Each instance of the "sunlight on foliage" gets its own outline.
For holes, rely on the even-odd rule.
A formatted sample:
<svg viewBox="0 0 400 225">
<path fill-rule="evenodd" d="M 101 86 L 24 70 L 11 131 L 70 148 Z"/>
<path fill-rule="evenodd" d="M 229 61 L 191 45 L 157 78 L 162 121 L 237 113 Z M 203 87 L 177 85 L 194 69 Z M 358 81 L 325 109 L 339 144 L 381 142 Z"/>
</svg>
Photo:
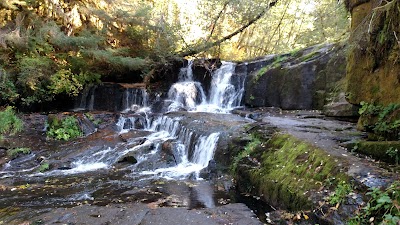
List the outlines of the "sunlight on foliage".
<svg viewBox="0 0 400 225">
<path fill-rule="evenodd" d="M 69 116 L 65 118 L 60 120 L 56 118 L 49 122 L 50 123 L 48 128 L 47 135 L 56 139 L 61 140 L 67 140 L 75 138 L 82 136 L 82 132 L 79 127 L 77 119 L 73 116 Z"/>
<path fill-rule="evenodd" d="M 17 133 L 18 132 L 22 131 L 23 127 L 23 123 L 21 119 L 17 116 L 14 110 L 11 106 L 8 106 L 4 111 L 0 111 L 0 140 L 2 137 L 2 135 L 7 134 L 13 135 Z"/>
</svg>

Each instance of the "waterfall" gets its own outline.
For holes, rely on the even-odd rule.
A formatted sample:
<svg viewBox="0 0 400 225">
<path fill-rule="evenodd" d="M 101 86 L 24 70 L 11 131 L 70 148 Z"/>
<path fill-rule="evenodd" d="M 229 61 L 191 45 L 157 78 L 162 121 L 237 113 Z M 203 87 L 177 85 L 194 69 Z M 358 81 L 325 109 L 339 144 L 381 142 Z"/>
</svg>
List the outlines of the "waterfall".
<svg viewBox="0 0 400 225">
<path fill-rule="evenodd" d="M 143 107 L 147 107 L 149 103 L 149 97 L 147 92 L 146 89 L 127 88 L 124 92 L 123 97 L 122 104 L 123 112 L 136 111 Z"/>
<path fill-rule="evenodd" d="M 240 105 L 244 90 L 244 80 L 239 76 L 234 76 L 236 64 L 229 62 L 222 62 L 222 66 L 218 69 L 213 72 L 212 77 L 210 94 L 208 102 L 204 102 L 198 106 L 196 111 L 208 112 L 219 113 L 227 113 L 236 107 L 239 107 Z"/>
<path fill-rule="evenodd" d="M 94 93 L 96 89 L 96 86 L 87 86 L 80 95 L 80 96 L 79 100 L 75 103 L 75 111 L 86 110 L 93 110 L 94 106 Z"/>
<path fill-rule="evenodd" d="M 173 84 L 168 93 L 168 98 L 173 101 L 168 108 L 168 111 L 178 111 L 184 109 L 191 111 L 196 109 L 197 105 L 201 104 L 206 98 L 202 87 L 199 82 L 187 81 L 183 81 L 185 82 L 181 82 Z"/>
<path fill-rule="evenodd" d="M 187 66 L 180 69 L 179 76 L 178 74 L 179 81 L 183 82 L 186 81 L 193 81 L 193 60 L 188 60 L 188 64 Z"/>
<path fill-rule="evenodd" d="M 212 134 L 208 136 L 204 136 L 200 137 L 196 146 L 192 162 L 200 165 L 204 168 L 208 166 L 209 161 L 213 158 L 214 151 L 216 146 L 216 144 L 219 138 L 219 133 L 212 133 Z"/>
<path fill-rule="evenodd" d="M 191 111 L 196 109 L 196 106 L 204 102 L 206 98 L 203 88 L 200 82 L 193 81 L 193 61 L 189 59 L 187 67 L 182 67 L 178 76 L 179 77 L 179 81 L 171 86 L 168 92 L 168 98 L 169 102 L 168 111 L 174 111 L 187 110 Z"/>
<path fill-rule="evenodd" d="M 213 157 L 215 149 L 216 149 L 219 137 L 219 133 L 212 133 L 212 134 L 199 137 L 195 142 L 195 147 L 192 159 L 190 160 L 187 148 L 188 146 L 179 143 L 178 148 L 180 155 L 180 163 L 177 165 L 172 167 L 160 168 L 153 171 L 145 171 L 141 173 L 145 174 L 151 174 L 166 178 L 167 179 L 185 179 L 191 176 L 196 179 L 200 179 L 199 175 L 201 170 L 207 167 L 209 162 Z"/>
<path fill-rule="evenodd" d="M 193 61 L 189 61 L 188 66 L 181 69 L 179 75 L 179 81 L 172 85 L 168 93 L 168 111 L 178 111 L 183 110 L 199 112 L 227 113 L 236 107 L 240 106 L 241 101 L 244 91 L 244 81 L 243 77 L 235 75 L 235 70 L 236 64 L 229 62 L 222 62 L 222 66 L 213 72 L 212 75 L 211 87 L 209 92 L 209 96 L 206 96 L 201 83 L 193 80 Z"/>
</svg>

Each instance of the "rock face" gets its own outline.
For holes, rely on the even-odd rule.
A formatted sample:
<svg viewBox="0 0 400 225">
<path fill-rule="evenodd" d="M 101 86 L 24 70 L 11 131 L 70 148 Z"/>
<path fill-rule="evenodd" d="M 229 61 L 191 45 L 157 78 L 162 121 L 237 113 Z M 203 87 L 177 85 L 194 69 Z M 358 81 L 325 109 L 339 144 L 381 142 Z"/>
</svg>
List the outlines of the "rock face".
<svg viewBox="0 0 400 225">
<path fill-rule="evenodd" d="M 347 89 L 349 102 L 353 104 L 358 104 L 362 101 L 382 105 L 387 105 L 391 103 L 400 103 L 400 50 L 400 15 L 398 11 L 400 5 L 400 1 L 393 1 L 389 2 L 385 1 L 369 0 L 353 0 L 347 2 L 352 18 L 350 44 L 352 47 L 348 58 L 347 73 Z"/>
<path fill-rule="evenodd" d="M 241 64 L 237 66 L 237 70 L 241 71 L 246 70 L 248 74 L 246 85 L 245 104 L 250 106 L 259 107 L 279 107 L 283 109 L 321 109 L 327 102 L 328 93 L 332 91 L 340 80 L 344 78 L 345 74 L 345 48 L 337 44 L 328 44 L 326 45 L 318 45 L 295 52 L 287 54 L 268 56 L 259 60 Z"/>
<path fill-rule="evenodd" d="M 355 105 L 353 105 L 346 101 L 344 92 L 341 92 L 332 102 L 325 105 L 323 109 L 323 111 L 324 115 L 334 117 L 357 117 L 358 115 L 358 109 L 360 108 Z"/>
</svg>

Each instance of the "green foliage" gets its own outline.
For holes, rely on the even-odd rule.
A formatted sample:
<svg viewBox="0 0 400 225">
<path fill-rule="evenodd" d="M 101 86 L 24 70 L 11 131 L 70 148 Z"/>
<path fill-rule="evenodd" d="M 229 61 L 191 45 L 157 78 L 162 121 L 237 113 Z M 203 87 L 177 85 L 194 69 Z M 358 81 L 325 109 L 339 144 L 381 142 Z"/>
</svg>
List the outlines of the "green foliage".
<svg viewBox="0 0 400 225">
<path fill-rule="evenodd" d="M 61 69 L 49 78 L 51 83 L 48 87 L 52 94 L 58 94 L 65 93 L 71 96 L 77 96 L 79 93 L 83 88 L 85 84 L 90 83 L 94 83 L 98 81 L 99 80 L 99 76 L 97 74 L 81 73 L 79 75 L 75 74 L 72 73 L 71 70 Z"/>
<path fill-rule="evenodd" d="M 19 155 L 24 154 L 30 154 L 31 152 L 30 148 L 15 148 L 7 150 L 7 156 L 11 158 L 12 159 L 17 158 Z"/>
<path fill-rule="evenodd" d="M 14 83 L 10 78 L 10 77 L 6 71 L 2 68 L 0 66 L 0 102 L 4 101 L 5 102 L 14 102 L 19 96 L 16 87 Z"/>
<path fill-rule="evenodd" d="M 234 157 L 233 162 L 231 168 L 232 171 L 235 171 L 237 168 L 238 164 L 243 158 L 251 156 L 249 155 L 254 152 L 256 148 L 260 146 L 262 140 L 255 135 L 253 135 L 251 136 L 251 140 L 245 147 L 245 148 Z"/>
<path fill-rule="evenodd" d="M 47 133 L 48 136 L 60 140 L 67 140 L 81 136 L 82 136 L 82 133 L 78 125 L 77 119 L 73 116 L 68 116 L 61 120 L 61 121 L 57 119 L 53 119 L 49 125 L 49 127 Z"/>
<path fill-rule="evenodd" d="M 47 101 L 53 98 L 47 94 L 47 86 L 49 82 L 49 75 L 53 73 L 54 64 L 51 59 L 45 56 L 31 55 L 27 56 L 23 55 L 18 58 L 18 67 L 19 71 L 18 78 L 18 85 L 21 91 L 21 99 L 24 104 L 29 105 L 36 102 L 40 102 Z"/>
<path fill-rule="evenodd" d="M 93 115 L 90 113 L 84 113 L 84 114 L 95 126 L 99 126 L 97 125 L 101 124 L 101 120 L 99 119 L 95 119 Z"/>
<path fill-rule="evenodd" d="M 400 108 L 400 104 L 396 104 L 392 103 L 385 107 L 380 105 L 376 105 L 364 102 L 361 102 L 361 107 L 359 111 L 360 116 L 365 119 L 367 123 L 363 124 L 364 127 L 370 130 L 379 135 L 385 139 L 400 139 L 400 112 L 399 114 Z"/>
<path fill-rule="evenodd" d="M 126 56 L 115 55 L 112 51 L 102 50 L 92 50 L 87 52 L 89 56 L 90 55 L 97 61 L 100 63 L 106 63 L 114 66 L 116 70 L 120 70 L 123 68 L 130 70 L 139 70 L 143 69 L 148 65 L 145 59 L 140 58 L 124 57 Z"/>
<path fill-rule="evenodd" d="M 42 163 L 41 163 L 38 169 L 37 168 L 38 172 L 40 172 L 42 173 L 50 169 L 50 164 L 46 162 Z"/>
<path fill-rule="evenodd" d="M 23 123 L 21 119 L 17 116 L 15 112 L 11 106 L 7 106 L 5 110 L 0 112 L 0 140 L 4 134 L 9 134 L 13 135 L 18 132 L 20 132 L 23 128 Z"/>
<path fill-rule="evenodd" d="M 397 148 L 389 147 L 391 148 L 387 149 L 386 154 L 391 158 L 393 158 L 396 164 L 399 164 L 399 150 Z"/>
<path fill-rule="evenodd" d="M 333 194 L 329 196 L 328 200 L 331 205 L 338 205 L 342 203 L 350 192 L 353 190 L 352 186 L 344 181 L 343 181 L 339 183 L 335 189 L 334 193 Z"/>
<path fill-rule="evenodd" d="M 400 201 L 400 182 L 396 181 L 385 190 L 381 190 L 377 188 L 371 188 L 367 195 L 370 196 L 370 199 L 365 207 L 354 217 L 350 219 L 348 223 L 349 225 L 364 224 L 370 224 L 372 223 L 376 224 L 397 225 L 400 221 L 400 209 L 399 205 Z"/>
</svg>

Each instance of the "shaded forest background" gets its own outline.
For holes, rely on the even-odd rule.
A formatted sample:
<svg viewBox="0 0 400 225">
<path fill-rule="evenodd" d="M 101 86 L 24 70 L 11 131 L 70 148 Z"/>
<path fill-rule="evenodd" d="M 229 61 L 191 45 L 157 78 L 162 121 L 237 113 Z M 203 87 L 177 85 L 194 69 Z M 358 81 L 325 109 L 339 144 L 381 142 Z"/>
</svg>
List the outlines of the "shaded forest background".
<svg viewBox="0 0 400 225">
<path fill-rule="evenodd" d="M 124 76 L 139 82 L 145 77 L 156 73 L 159 67 L 168 67 L 172 61 L 186 57 L 216 57 L 226 60 L 247 60 L 268 54 L 288 52 L 318 43 L 336 41 L 347 38 L 349 22 L 348 13 L 342 3 L 335 0 L 316 1 L 312 0 L 247 1 L 237 0 L 164 0 L 160 1 L 144 0 L 133 0 L 129 1 L 115 0 L 0 0 L 0 105 L 10 104 L 29 105 L 53 100 L 58 95 L 76 96 L 87 84 L 99 82 L 110 76 Z"/>
</svg>

